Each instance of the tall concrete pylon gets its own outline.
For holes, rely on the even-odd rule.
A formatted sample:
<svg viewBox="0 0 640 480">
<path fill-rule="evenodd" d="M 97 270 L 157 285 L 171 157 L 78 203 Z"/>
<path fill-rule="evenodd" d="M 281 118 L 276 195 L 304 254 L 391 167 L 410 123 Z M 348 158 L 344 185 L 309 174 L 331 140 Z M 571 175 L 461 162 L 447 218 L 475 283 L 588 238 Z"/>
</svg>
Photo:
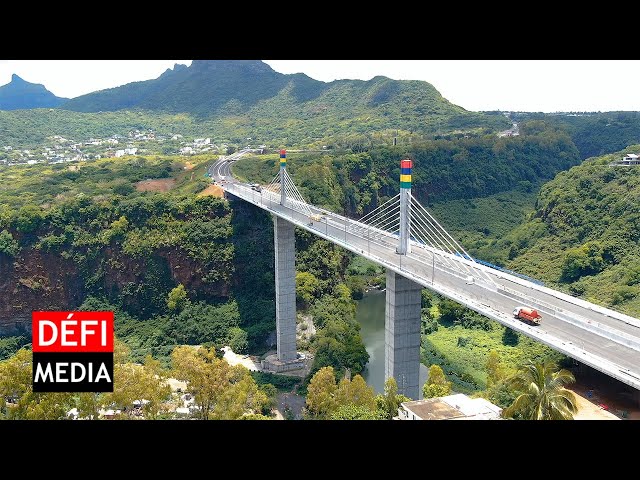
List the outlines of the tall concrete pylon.
<svg viewBox="0 0 640 480">
<path fill-rule="evenodd" d="M 401 160 L 400 189 L 400 221 L 399 244 L 396 250 L 397 254 L 405 255 L 410 252 L 410 244 L 409 240 L 410 236 L 410 219 L 411 197 L 411 179 L 412 161 L 408 159 Z"/>
<path fill-rule="evenodd" d="M 275 276 L 276 296 L 276 322 L 277 344 L 277 357 L 280 362 L 287 362 L 295 360 L 297 355 L 296 346 L 296 303 L 295 280 L 296 273 L 295 268 L 295 228 L 293 224 L 279 217 L 274 215 Z"/>
<path fill-rule="evenodd" d="M 280 187 L 281 199 L 280 204 L 284 206 L 286 201 L 285 182 L 286 157 L 286 150 L 282 149 L 280 152 Z"/>
<path fill-rule="evenodd" d="M 391 377 L 395 378 L 398 386 L 398 392 L 414 399 L 419 399 L 420 338 L 421 306 L 421 294 L 422 286 L 388 269 L 386 279 L 385 334 L 385 380 Z M 400 185 L 400 217 L 399 242 L 396 252 L 401 255 L 405 255 L 410 252 L 410 234 L 411 180 L 412 160 L 401 160 Z"/>
<path fill-rule="evenodd" d="M 385 381 L 391 377 L 395 378 L 398 386 L 398 392 L 416 400 L 419 398 L 420 341 L 421 305 L 421 294 L 422 286 L 388 269 L 386 275 L 385 337 Z"/>
</svg>

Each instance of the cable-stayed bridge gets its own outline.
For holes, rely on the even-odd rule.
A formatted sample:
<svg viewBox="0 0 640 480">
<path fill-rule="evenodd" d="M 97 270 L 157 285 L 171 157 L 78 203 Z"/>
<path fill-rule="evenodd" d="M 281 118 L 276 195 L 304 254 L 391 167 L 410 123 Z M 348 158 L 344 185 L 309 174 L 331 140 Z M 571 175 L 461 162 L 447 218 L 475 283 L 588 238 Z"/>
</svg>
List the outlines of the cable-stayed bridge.
<svg viewBox="0 0 640 480">
<path fill-rule="evenodd" d="M 411 194 L 411 161 L 402 161 L 400 193 L 360 219 L 353 220 L 307 203 L 286 171 L 286 153 L 281 151 L 281 170 L 269 184 L 262 186 L 237 182 L 231 174 L 230 164 L 249 151 L 243 150 L 229 157 L 223 157 L 209 168 L 211 175 L 222 184 L 227 193 L 270 212 L 274 219 L 276 270 L 276 309 L 278 353 L 272 369 L 280 371 L 296 367 L 295 322 L 295 261 L 294 226 L 302 228 L 373 261 L 387 269 L 387 283 L 385 325 L 385 374 L 396 378 L 401 393 L 418 399 L 419 348 L 420 344 L 420 289 L 428 288 L 640 390 L 640 320 L 571 296 L 508 273 L 476 263 L 464 249 Z M 515 318 L 512 312 L 517 305 L 535 308 L 543 315 L 539 326 L 527 324 Z"/>
</svg>

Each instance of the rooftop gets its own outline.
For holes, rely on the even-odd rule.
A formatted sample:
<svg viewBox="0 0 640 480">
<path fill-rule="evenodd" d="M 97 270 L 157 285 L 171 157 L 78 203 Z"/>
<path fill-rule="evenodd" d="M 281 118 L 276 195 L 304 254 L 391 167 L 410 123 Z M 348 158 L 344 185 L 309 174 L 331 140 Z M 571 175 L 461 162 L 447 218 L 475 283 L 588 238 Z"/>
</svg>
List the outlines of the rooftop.
<svg viewBox="0 0 640 480">
<path fill-rule="evenodd" d="M 499 419 L 502 409 L 483 398 L 471 398 L 464 394 L 454 394 L 448 396 L 428 399 L 405 402 L 402 403 L 399 411 L 401 419 L 440 420 L 476 420 Z"/>
</svg>

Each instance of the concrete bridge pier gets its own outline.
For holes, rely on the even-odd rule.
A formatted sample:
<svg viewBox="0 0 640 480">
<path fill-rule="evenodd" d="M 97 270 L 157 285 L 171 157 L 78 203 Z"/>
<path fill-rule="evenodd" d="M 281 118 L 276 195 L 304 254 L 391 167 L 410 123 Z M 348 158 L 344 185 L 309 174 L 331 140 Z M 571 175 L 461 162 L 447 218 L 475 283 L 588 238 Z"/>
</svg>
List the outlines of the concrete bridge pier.
<svg viewBox="0 0 640 480">
<path fill-rule="evenodd" d="M 296 274 L 295 267 L 295 226 L 286 220 L 274 215 L 275 274 L 276 310 L 277 355 L 268 356 L 263 362 L 263 368 L 271 371 L 278 372 L 300 369 L 304 367 L 304 361 L 297 358 L 296 339 L 296 303 L 295 278 Z"/>
<path fill-rule="evenodd" d="M 385 380 L 391 377 L 395 377 L 398 387 L 398 392 L 416 400 L 419 398 L 420 339 L 421 307 L 421 294 L 422 286 L 388 269 L 386 275 L 385 343 Z"/>
</svg>

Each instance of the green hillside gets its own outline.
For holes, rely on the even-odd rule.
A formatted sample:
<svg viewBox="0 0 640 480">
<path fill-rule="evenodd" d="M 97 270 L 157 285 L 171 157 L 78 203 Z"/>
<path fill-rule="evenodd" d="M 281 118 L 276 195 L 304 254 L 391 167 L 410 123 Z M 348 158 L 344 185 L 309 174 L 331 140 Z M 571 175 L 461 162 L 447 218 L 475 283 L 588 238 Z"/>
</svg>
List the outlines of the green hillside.
<svg viewBox="0 0 640 480">
<path fill-rule="evenodd" d="M 503 238 L 492 243 L 484 252 L 485 257 L 495 255 L 494 259 L 517 271 L 541 279 L 550 285 L 580 296 L 595 303 L 606 305 L 635 316 L 640 315 L 640 167 L 610 167 L 610 163 L 621 158 L 625 153 L 640 153 L 640 145 L 634 145 L 620 152 L 591 159 L 558 175 L 542 187 L 535 206 L 535 211 L 528 220 Z"/>
<path fill-rule="evenodd" d="M 522 131 L 526 131 L 541 128 L 541 121 L 547 124 L 546 129 L 550 126 L 564 130 L 569 134 L 580 152 L 582 158 L 588 158 L 618 151 L 630 145 L 640 143 L 640 112 L 621 111 L 617 112 L 607 112 L 574 113 L 558 114 L 529 113 L 519 112 L 511 115 L 514 120 L 519 121 Z"/>
</svg>

